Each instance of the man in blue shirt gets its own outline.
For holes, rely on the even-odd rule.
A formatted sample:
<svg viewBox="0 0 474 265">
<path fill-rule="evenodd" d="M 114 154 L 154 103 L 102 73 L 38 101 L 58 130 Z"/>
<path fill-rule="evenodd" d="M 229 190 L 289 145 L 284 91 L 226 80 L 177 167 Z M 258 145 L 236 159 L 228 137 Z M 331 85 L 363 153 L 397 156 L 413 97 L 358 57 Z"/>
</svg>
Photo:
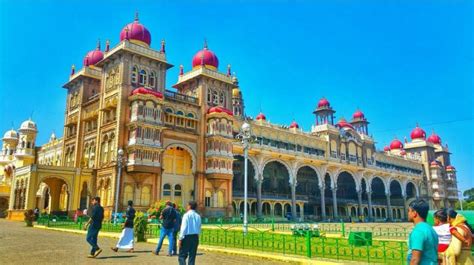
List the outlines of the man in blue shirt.
<svg viewBox="0 0 474 265">
<path fill-rule="evenodd" d="M 199 214 L 195 211 L 197 207 L 197 203 L 194 201 L 190 201 L 187 206 L 187 212 L 183 215 L 180 232 L 178 244 L 179 248 L 179 265 L 185 265 L 187 257 L 189 256 L 188 265 L 195 265 L 195 259 L 199 242 L 199 235 L 201 231 L 201 218 Z"/>
<path fill-rule="evenodd" d="M 87 229 L 87 233 L 86 240 L 92 246 L 90 253 L 89 258 L 94 258 L 98 256 L 103 250 L 99 247 L 97 243 L 98 238 L 98 234 L 101 228 L 104 215 L 104 210 L 100 203 L 100 197 L 94 197 L 92 200 L 92 205 L 91 211 L 90 218 L 86 224 L 85 223 L 84 229 Z"/>
<path fill-rule="evenodd" d="M 437 252 L 438 246 L 438 237 L 434 229 L 425 221 L 429 210 L 429 204 L 423 200 L 418 199 L 410 203 L 408 210 L 408 221 L 413 222 L 415 226 L 409 236 L 407 262 L 411 265 L 434 265 L 438 264 L 438 256 Z"/>
<path fill-rule="evenodd" d="M 162 223 L 160 231 L 160 236 L 158 244 L 155 251 L 153 253 L 158 256 L 162 246 L 162 244 L 165 236 L 167 236 L 169 241 L 168 252 L 167 256 L 172 256 L 173 244 L 174 239 L 173 236 L 174 225 L 176 220 L 176 212 L 172 206 L 172 203 L 169 201 L 166 202 L 166 206 L 161 212 L 160 218 L 162 221 Z"/>
</svg>

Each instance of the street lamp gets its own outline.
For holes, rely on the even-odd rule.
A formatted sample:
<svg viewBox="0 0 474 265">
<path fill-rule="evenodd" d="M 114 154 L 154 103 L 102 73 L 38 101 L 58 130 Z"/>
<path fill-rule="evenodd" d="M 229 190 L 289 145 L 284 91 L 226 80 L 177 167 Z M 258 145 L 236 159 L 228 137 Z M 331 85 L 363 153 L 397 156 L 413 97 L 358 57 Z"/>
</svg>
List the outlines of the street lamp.
<svg viewBox="0 0 474 265">
<path fill-rule="evenodd" d="M 248 210 L 248 206 L 247 202 L 248 198 L 248 169 L 247 171 L 248 165 L 248 151 L 250 147 L 250 142 L 252 139 L 251 131 L 251 127 L 249 123 L 245 120 L 241 127 L 240 133 L 237 135 L 237 139 L 241 140 L 242 146 L 243 144 L 244 154 L 244 202 L 243 231 L 244 235 L 247 235 L 248 231 L 248 219 L 247 214 Z"/>
<path fill-rule="evenodd" d="M 124 159 L 123 157 L 124 153 L 123 149 L 119 148 L 117 154 L 117 175 L 115 200 L 114 211 L 115 212 L 114 219 L 114 225 L 116 225 L 117 221 L 118 212 L 119 196 L 120 182 L 122 171 L 122 164 Z"/>
</svg>

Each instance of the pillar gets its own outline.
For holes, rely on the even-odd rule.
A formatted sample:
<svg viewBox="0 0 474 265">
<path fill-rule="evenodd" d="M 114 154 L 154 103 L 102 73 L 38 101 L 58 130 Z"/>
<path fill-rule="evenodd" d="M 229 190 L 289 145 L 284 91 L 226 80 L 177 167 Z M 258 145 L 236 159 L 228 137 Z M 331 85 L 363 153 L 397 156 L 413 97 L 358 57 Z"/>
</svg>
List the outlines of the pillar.
<svg viewBox="0 0 474 265">
<path fill-rule="evenodd" d="M 297 220 L 296 211 L 296 181 L 292 181 L 292 183 L 290 183 L 291 191 L 291 208 L 293 222 Z"/>
<path fill-rule="evenodd" d="M 337 187 L 333 187 L 332 189 L 333 205 L 333 216 L 336 221 L 338 217 L 337 200 Z"/>
<path fill-rule="evenodd" d="M 386 193 L 387 203 L 387 217 L 389 221 L 392 221 L 393 219 L 391 206 L 390 199 L 390 193 Z"/>
<path fill-rule="evenodd" d="M 357 215 L 358 217 L 363 215 L 362 202 L 362 190 L 358 190 L 357 192 L 358 198 L 358 215 Z"/>
<path fill-rule="evenodd" d="M 260 178 L 260 174 L 258 174 L 258 179 L 256 180 L 257 188 L 257 211 L 256 216 L 257 214 L 257 219 L 260 220 L 262 219 L 262 198 L 261 200 L 262 194 L 262 179 Z"/>
<path fill-rule="evenodd" d="M 368 191 L 367 193 L 368 199 L 368 209 L 369 221 L 373 221 L 372 203 L 371 197 L 372 191 Z"/>
<path fill-rule="evenodd" d="M 326 216 L 325 199 L 325 189 L 324 185 L 322 186 L 320 186 L 320 190 L 321 208 L 321 217 L 322 221 L 324 221 L 326 220 Z"/>
<path fill-rule="evenodd" d="M 406 222 L 407 218 L 407 196 L 405 195 L 403 195 L 403 218 Z"/>
</svg>

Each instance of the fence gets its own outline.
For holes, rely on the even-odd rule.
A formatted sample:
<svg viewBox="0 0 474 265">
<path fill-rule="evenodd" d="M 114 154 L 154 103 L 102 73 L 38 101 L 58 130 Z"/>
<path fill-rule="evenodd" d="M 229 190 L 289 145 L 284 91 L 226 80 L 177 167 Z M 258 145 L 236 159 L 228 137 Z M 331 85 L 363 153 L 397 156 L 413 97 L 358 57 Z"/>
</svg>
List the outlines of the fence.
<svg viewBox="0 0 474 265">
<path fill-rule="evenodd" d="M 303 236 L 295 236 L 288 233 L 284 233 L 277 231 L 271 229 L 272 224 L 264 224 L 254 224 L 250 227 L 247 235 L 244 235 L 240 229 L 241 225 L 218 225 L 212 226 L 208 225 L 203 227 L 200 237 L 200 244 L 214 246 L 229 248 L 248 249 L 254 251 L 277 253 L 283 255 L 293 255 L 310 258 L 359 261 L 368 263 L 403 264 L 406 262 L 407 245 L 405 241 L 375 240 L 371 240 L 371 242 L 364 242 L 361 247 L 350 244 L 348 238 L 312 237 L 310 233 L 304 233 Z M 85 218 L 78 218 L 77 223 L 70 219 L 58 218 L 54 217 L 42 217 L 38 219 L 38 224 L 53 227 L 77 230 L 83 229 L 87 219 Z M 319 224 L 319 228 L 327 233 L 331 232 L 348 234 L 352 231 L 345 229 L 344 224 Z M 158 238 L 160 231 L 160 224 L 149 224 L 147 230 L 146 234 L 148 238 Z M 114 224 L 110 222 L 104 222 L 101 231 L 108 232 L 121 232 L 122 228 L 121 224 Z M 274 224 L 275 229 L 290 230 L 291 224 Z"/>
</svg>

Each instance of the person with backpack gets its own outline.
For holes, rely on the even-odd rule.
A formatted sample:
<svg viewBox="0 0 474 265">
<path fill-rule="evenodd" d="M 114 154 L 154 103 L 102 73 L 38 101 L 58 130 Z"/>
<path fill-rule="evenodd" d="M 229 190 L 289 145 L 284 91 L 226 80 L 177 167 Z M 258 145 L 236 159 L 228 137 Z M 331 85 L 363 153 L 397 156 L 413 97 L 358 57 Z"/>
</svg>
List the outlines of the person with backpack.
<svg viewBox="0 0 474 265">
<path fill-rule="evenodd" d="M 167 236 L 169 241 L 168 252 L 167 256 L 172 256 L 174 241 L 173 233 L 176 220 L 176 212 L 174 208 L 172 207 L 172 203 L 169 201 L 166 202 L 166 207 L 161 211 L 160 218 L 162 221 L 162 223 L 160 231 L 160 236 L 158 244 L 153 254 L 158 255 L 161 249 L 164 238 Z"/>
<path fill-rule="evenodd" d="M 467 222 L 464 216 L 458 213 L 452 209 L 447 210 L 448 221 L 450 225 L 450 230 L 452 237 L 451 243 L 446 251 L 447 260 L 447 264 L 451 265 L 458 264 L 465 265 L 469 265 L 474 263 L 471 252 L 472 240 L 473 235 L 471 226 Z"/>
</svg>

